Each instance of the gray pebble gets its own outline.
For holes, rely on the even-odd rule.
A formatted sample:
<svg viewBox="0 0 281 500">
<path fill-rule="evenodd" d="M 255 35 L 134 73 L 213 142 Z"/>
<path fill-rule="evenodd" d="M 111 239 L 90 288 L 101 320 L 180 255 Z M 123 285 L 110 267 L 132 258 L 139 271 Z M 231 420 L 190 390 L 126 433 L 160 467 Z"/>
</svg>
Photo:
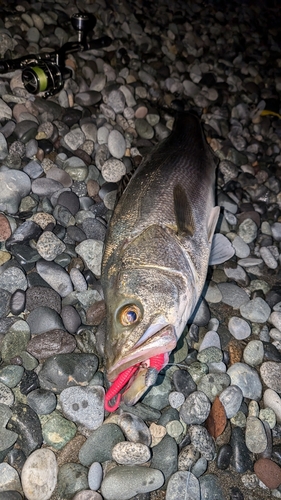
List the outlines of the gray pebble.
<svg viewBox="0 0 281 500">
<path fill-rule="evenodd" d="M 138 494 L 145 493 L 159 489 L 164 484 L 164 478 L 162 473 L 158 470 L 151 468 L 136 466 L 132 467 L 128 466 L 120 466 L 112 469 L 108 472 L 101 484 L 101 493 L 105 500 L 116 500 L 116 498 L 124 500 L 128 500 Z"/>
<path fill-rule="evenodd" d="M 242 340 L 250 336 L 251 334 L 251 328 L 249 324 L 244 320 L 241 318 L 236 316 L 232 316 L 229 321 L 228 324 L 228 328 L 231 334 L 238 340 Z"/>
<path fill-rule="evenodd" d="M 53 193 L 54 193 L 59 190 L 63 187 L 61 183 L 53 179 L 40 177 L 40 178 L 33 180 L 32 185 L 32 192 L 37 195 L 43 197 L 51 197 Z"/>
<path fill-rule="evenodd" d="M 209 434 L 207 430 L 203 427 L 199 425 L 192 425 L 189 430 L 189 433 L 191 438 L 191 442 L 193 445 L 201 454 L 204 457 L 208 460 L 213 460 L 215 456 L 215 446 L 213 438 Z"/>
<path fill-rule="evenodd" d="M 260 373 L 262 380 L 266 386 L 275 391 L 278 393 L 281 393 L 281 364 L 276 362 L 270 361 L 263 363 L 260 368 Z"/>
<path fill-rule="evenodd" d="M 30 312 L 27 318 L 27 322 L 30 328 L 31 334 L 41 334 L 48 331 L 55 329 L 63 329 L 63 324 L 61 318 L 56 311 L 46 306 L 42 306 L 37 308 Z"/>
<path fill-rule="evenodd" d="M 152 455 L 151 466 L 155 468 L 160 470 L 164 475 L 166 481 L 172 474 L 177 471 L 178 455 L 178 447 L 175 439 L 167 434 L 163 438 L 157 445 L 153 446 L 152 451 Z"/>
<path fill-rule="evenodd" d="M 123 162 L 118 159 L 113 158 L 109 158 L 111 159 L 106 160 L 103 165 L 102 168 L 102 175 L 104 179 L 108 182 L 115 182 L 113 183 L 120 181 L 123 176 L 124 176 L 126 172 L 126 168 Z"/>
<path fill-rule="evenodd" d="M 200 424 L 204 422 L 207 418 L 209 414 L 211 407 L 210 402 L 208 398 L 203 392 L 199 391 L 195 391 L 187 397 L 185 401 L 180 410 L 180 416 L 183 421 L 188 425 L 193 424 Z"/>
<path fill-rule="evenodd" d="M 99 489 L 102 481 L 103 476 L 103 472 L 101 464 L 99 462 L 95 462 L 90 466 L 89 470 L 88 479 L 89 487 L 93 490 L 95 491 Z"/>
<path fill-rule="evenodd" d="M 29 405 L 37 414 L 42 415 L 49 414 L 55 410 L 57 402 L 55 394 L 53 392 L 38 388 L 32 391 L 27 395 L 27 400 Z"/>
<path fill-rule="evenodd" d="M 259 400 L 261 396 L 262 390 L 262 386 L 257 371 L 253 368 L 244 363 L 236 363 L 230 367 L 227 372 L 231 379 L 231 384 L 238 386 L 241 390 L 244 397 L 255 400 Z"/>
<path fill-rule="evenodd" d="M 79 459 L 82 464 L 86 466 L 90 466 L 94 461 L 102 463 L 106 461 L 112 459 L 112 449 L 117 443 L 125 440 L 124 436 L 120 428 L 115 424 L 110 423 L 101 425 L 95 430 L 91 434 L 86 441 L 82 446 L 79 452 Z"/>
<path fill-rule="evenodd" d="M 0 403 L 0 420 L 1 424 L 0 429 L 0 453 L 8 449 L 13 446 L 16 441 L 17 441 L 18 435 L 17 433 L 6 429 L 6 426 L 9 420 L 12 416 L 13 414 L 9 407 L 6 404 Z"/>
<path fill-rule="evenodd" d="M 21 491 L 21 485 L 19 475 L 15 468 L 14 468 L 10 465 L 7 463 L 1 463 L 0 466 L 0 491 L 18 490 Z"/>
<path fill-rule="evenodd" d="M 16 170 L 11 169 L 4 171 L 0 171 L 1 196 L 0 201 L 0 211 L 5 212 L 9 214 L 15 214 L 18 210 L 21 199 L 29 194 L 31 189 L 31 182 L 29 177 L 23 172 Z"/>
<path fill-rule="evenodd" d="M 238 411 L 239 410 L 243 400 L 243 394 L 241 390 L 238 386 L 234 385 L 230 385 L 230 386 L 224 389 L 219 396 L 219 398 L 225 410 L 226 415 L 228 419 L 232 418 Z"/>
<path fill-rule="evenodd" d="M 104 417 L 104 389 L 100 386 L 92 386 L 88 387 L 70 387 L 63 390 L 60 395 L 60 401 L 64 415 L 70 420 L 80 424 L 91 430 L 97 429 L 102 424 Z"/>
<path fill-rule="evenodd" d="M 77 463 L 65 463 L 59 468 L 58 479 L 57 485 L 55 493 L 58 498 L 62 498 L 68 500 L 73 499 L 75 493 L 79 492 L 84 489 L 88 489 L 88 469 L 85 467 Z"/>
<path fill-rule="evenodd" d="M 124 111 L 125 105 L 126 103 L 124 94 L 119 90 L 113 90 L 109 93 L 106 104 L 112 108 L 116 114 L 121 113 Z"/>
<path fill-rule="evenodd" d="M 24 372 L 24 370 L 22 366 L 14 365 L 9 365 L 2 367 L 0 370 L 0 381 L 10 388 L 14 388 L 20 381 Z"/>
<path fill-rule="evenodd" d="M 65 297 L 74 290 L 69 276 L 67 272 L 59 265 L 53 262 L 48 262 L 44 260 L 39 260 L 36 265 L 36 269 L 38 273 L 61 297 Z"/>
<path fill-rule="evenodd" d="M 272 235 L 275 241 L 280 242 L 281 240 L 281 224 L 280 222 L 276 222 L 271 225 L 271 227 Z"/>
<path fill-rule="evenodd" d="M 249 256 L 250 252 L 250 248 L 248 244 L 239 236 L 237 235 L 232 242 L 232 244 L 235 249 L 236 256 L 241 259 L 243 258 L 247 258 Z"/>
<path fill-rule="evenodd" d="M 200 499 L 200 488 L 198 479 L 190 472 L 186 471 L 179 471 L 174 473 L 169 480 L 165 500 L 196 500 Z"/>
<path fill-rule="evenodd" d="M 144 139 L 152 139 L 154 136 L 154 130 L 145 119 L 141 118 L 137 118 L 135 121 L 135 124 L 136 130 L 139 136 Z"/>
<path fill-rule="evenodd" d="M 199 381 L 197 385 L 198 391 L 203 391 L 212 403 L 215 400 L 216 396 L 220 394 L 224 389 L 230 385 L 230 376 L 226 373 L 210 373 L 203 376 Z"/>
<path fill-rule="evenodd" d="M 219 478 L 214 474 L 206 474 L 199 479 L 201 494 L 201 498 L 205 500 L 214 500 L 212 499 L 221 500 L 225 500 L 225 496 L 223 491 L 220 485 Z"/>
<path fill-rule="evenodd" d="M 278 264 L 271 251 L 266 247 L 261 247 L 260 250 L 260 255 L 265 263 L 269 269 L 276 269 L 278 265 Z"/>
<path fill-rule="evenodd" d="M 249 297 L 245 291 L 243 289 L 236 285 L 232 283 L 218 283 L 218 287 L 222 295 L 222 302 L 236 309 L 240 308 L 243 304 L 245 304 L 249 301 Z"/>
<path fill-rule="evenodd" d="M 78 329 L 81 324 L 81 319 L 79 314 L 75 308 L 75 307 L 68 305 L 69 306 L 64 306 L 61 311 L 61 317 L 65 328 L 68 332 L 72 334 L 76 333 Z"/>
<path fill-rule="evenodd" d="M 253 340 L 248 343 L 243 352 L 243 358 L 245 362 L 246 363 L 251 366 L 256 366 L 262 363 L 264 355 L 264 349 L 263 342 L 259 340 Z"/>
<path fill-rule="evenodd" d="M 110 154 L 114 157 L 118 159 L 120 159 L 124 156 L 126 148 L 126 145 L 125 140 L 122 134 L 117 130 L 113 130 L 109 133 L 108 140 L 108 147 Z"/>
<path fill-rule="evenodd" d="M 151 441 L 151 435 L 149 429 L 143 419 L 136 415 L 132 414 L 128 412 L 122 412 L 118 420 L 118 424 L 122 430 L 128 441 L 142 443 L 150 447 Z"/>
<path fill-rule="evenodd" d="M 81 256 L 87 266 L 93 273 L 96 277 L 100 277 L 101 273 L 101 265 L 104 246 L 103 242 L 96 240 L 90 239 L 80 243 L 80 244 L 76 246 L 76 250 L 77 254 Z"/>
<path fill-rule="evenodd" d="M 271 312 L 270 308 L 266 302 L 262 298 L 258 297 L 250 301 L 241 305 L 240 310 L 241 315 L 246 319 L 256 323 L 265 323 L 269 317 Z"/>
<path fill-rule="evenodd" d="M 254 416 L 248 416 L 246 425 L 245 438 L 246 445 L 249 450 L 253 453 L 263 453 L 267 446 L 267 438 L 264 426 L 260 419 Z"/>
<path fill-rule="evenodd" d="M 65 250 L 66 246 L 53 232 L 49 231 L 45 231 L 39 238 L 37 242 L 36 248 L 38 252 L 42 258 L 48 261 L 52 261 L 60 254 Z"/>
<path fill-rule="evenodd" d="M 15 398 L 12 390 L 4 384 L 5 383 L 0 382 L 0 404 L 2 404 L 8 406 L 8 407 L 13 405 L 14 401 Z"/>
</svg>

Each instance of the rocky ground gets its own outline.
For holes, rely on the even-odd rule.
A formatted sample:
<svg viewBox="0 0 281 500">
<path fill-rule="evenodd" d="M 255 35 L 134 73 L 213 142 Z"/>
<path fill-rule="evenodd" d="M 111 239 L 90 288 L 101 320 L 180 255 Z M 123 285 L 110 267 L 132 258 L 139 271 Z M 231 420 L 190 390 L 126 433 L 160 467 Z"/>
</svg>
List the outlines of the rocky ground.
<svg viewBox="0 0 281 500">
<path fill-rule="evenodd" d="M 46 98 L 28 92 L 23 86 L 20 69 L 0 74 L 0 330 L 1 352 L 0 379 L 0 500 L 132 500 L 214 500 L 241 500 L 281 498 L 281 288 L 280 284 L 281 200 L 281 118 L 280 113 L 281 66 L 280 9 L 276 2 L 160 1 L 71 1 L 5 1 L 0 6 L 0 57 L 7 59 L 56 50 L 78 38 L 69 18 L 79 10 L 92 16 L 90 38 L 107 37 L 103 47 L 66 55 L 66 66 L 73 72 L 56 95 Z M 149 148 L 170 134 L 176 111 L 191 109 L 201 117 L 207 139 L 218 158 L 217 200 L 222 209 L 218 231 L 227 236 L 236 254 L 224 264 L 210 267 L 204 297 L 156 385 L 132 409 L 123 405 L 113 414 L 104 413 L 104 393 L 107 388 L 103 364 L 103 349 L 105 306 L 100 280 L 105 233 L 118 194 Z M 41 81 L 41 90 L 46 90 L 41 66 L 35 73 Z"/>
</svg>

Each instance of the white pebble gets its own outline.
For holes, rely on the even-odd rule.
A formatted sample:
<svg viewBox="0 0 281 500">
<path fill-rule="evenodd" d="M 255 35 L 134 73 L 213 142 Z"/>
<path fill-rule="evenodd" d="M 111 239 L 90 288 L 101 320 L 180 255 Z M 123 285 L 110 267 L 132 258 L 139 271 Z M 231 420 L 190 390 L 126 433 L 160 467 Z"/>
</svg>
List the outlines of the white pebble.
<svg viewBox="0 0 281 500">
<path fill-rule="evenodd" d="M 242 340 L 250 336 L 251 332 L 251 328 L 249 324 L 243 319 L 239 317 L 234 316 L 232 317 L 231 317 L 228 324 L 228 328 L 231 334 L 238 340 Z"/>
<path fill-rule="evenodd" d="M 41 448 L 43 449 L 36 450 L 28 457 L 24 464 L 21 477 L 23 490 L 25 495 L 28 500 L 49 500 L 51 497 L 57 482 L 57 478 L 58 468 L 55 454 L 49 448 Z"/>
<path fill-rule="evenodd" d="M 260 250 L 260 255 L 263 260 L 268 268 L 273 269 L 277 269 L 275 268 L 279 265 L 278 264 L 271 252 L 267 247 L 261 247 Z"/>
</svg>

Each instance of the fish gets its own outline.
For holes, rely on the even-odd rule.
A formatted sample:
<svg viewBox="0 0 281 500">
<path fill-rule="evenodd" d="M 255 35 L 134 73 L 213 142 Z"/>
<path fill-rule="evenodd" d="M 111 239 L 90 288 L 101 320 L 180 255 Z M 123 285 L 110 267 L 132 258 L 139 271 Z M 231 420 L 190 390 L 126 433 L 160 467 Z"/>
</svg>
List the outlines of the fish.
<svg viewBox="0 0 281 500">
<path fill-rule="evenodd" d="M 108 381 L 112 384 L 124 372 L 134 366 L 134 373 L 125 388 L 121 399 L 128 405 L 134 405 L 157 380 L 159 369 L 165 366 L 200 298 L 206 279 L 212 242 L 220 211 L 215 203 L 216 157 L 207 143 L 198 117 L 190 112 L 182 112 L 176 117 L 173 129 L 169 136 L 152 149 L 136 170 L 115 208 L 108 227 L 103 258 L 101 279 L 104 291 L 107 313 L 105 348 L 105 368 Z M 162 366 L 155 368 L 152 362 L 160 357 Z M 217 246 L 224 250 L 225 244 L 220 242 Z"/>
</svg>

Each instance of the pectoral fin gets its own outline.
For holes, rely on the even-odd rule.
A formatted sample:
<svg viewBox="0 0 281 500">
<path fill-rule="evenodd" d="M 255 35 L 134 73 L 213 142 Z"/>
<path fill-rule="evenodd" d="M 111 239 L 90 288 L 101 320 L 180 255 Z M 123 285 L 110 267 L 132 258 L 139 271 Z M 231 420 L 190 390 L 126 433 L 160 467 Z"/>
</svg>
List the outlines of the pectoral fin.
<svg viewBox="0 0 281 500">
<path fill-rule="evenodd" d="M 230 259 L 234 255 L 235 251 L 232 245 L 228 239 L 223 235 L 217 232 L 213 238 L 210 256 L 209 265 L 215 265 L 220 264 Z"/>
<path fill-rule="evenodd" d="M 186 193 L 184 189 L 181 185 L 177 184 L 174 188 L 173 194 L 174 196 L 174 210 L 177 224 L 178 234 L 189 236 L 193 237 L 195 230 L 195 226 L 192 209 L 191 205 L 187 197 Z"/>
<path fill-rule="evenodd" d="M 210 244 L 212 241 L 215 230 L 219 216 L 220 212 L 220 207 L 218 206 L 214 207 L 213 207 L 210 214 L 208 222 L 208 240 Z"/>
</svg>

